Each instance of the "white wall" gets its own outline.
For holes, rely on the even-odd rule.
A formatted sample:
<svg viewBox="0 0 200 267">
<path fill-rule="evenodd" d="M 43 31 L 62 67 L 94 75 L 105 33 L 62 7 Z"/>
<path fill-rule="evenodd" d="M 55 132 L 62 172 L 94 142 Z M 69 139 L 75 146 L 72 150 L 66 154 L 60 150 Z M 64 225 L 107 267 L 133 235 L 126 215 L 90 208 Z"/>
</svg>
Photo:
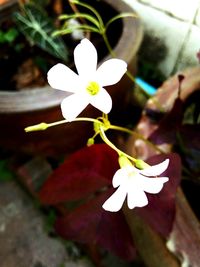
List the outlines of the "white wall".
<svg viewBox="0 0 200 267">
<path fill-rule="evenodd" d="M 166 77 L 178 71 L 186 68 L 190 66 L 199 64 L 196 55 L 200 48 L 200 0 L 123 0 L 133 7 L 140 17 L 144 24 L 145 31 L 159 39 L 167 46 L 167 53 L 165 59 L 159 64 L 158 68 L 163 72 Z"/>
</svg>

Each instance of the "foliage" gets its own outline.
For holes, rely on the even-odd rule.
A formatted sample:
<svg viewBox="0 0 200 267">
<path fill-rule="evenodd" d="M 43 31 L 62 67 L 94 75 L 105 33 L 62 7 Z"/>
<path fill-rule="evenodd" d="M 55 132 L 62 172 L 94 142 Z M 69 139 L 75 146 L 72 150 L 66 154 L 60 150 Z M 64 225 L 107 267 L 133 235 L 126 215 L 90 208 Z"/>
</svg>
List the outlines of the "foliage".
<svg viewBox="0 0 200 267">
<path fill-rule="evenodd" d="M 0 43 L 6 43 L 10 44 L 15 40 L 19 33 L 18 32 L 15 28 L 10 28 L 5 32 L 1 30 L 0 31 Z"/>
<path fill-rule="evenodd" d="M 14 16 L 15 17 L 15 21 L 18 26 L 20 30 L 26 37 L 32 45 L 34 44 L 38 46 L 45 51 L 54 56 L 64 61 L 67 61 L 68 55 L 68 51 L 63 41 L 60 37 L 52 37 L 52 33 L 55 29 L 53 23 L 48 16 L 43 8 L 37 6 L 33 3 L 30 3 L 23 5 L 21 12 L 16 12 Z"/>
<path fill-rule="evenodd" d="M 0 181 L 9 181 L 13 179 L 14 178 L 14 174 L 10 169 L 8 165 L 8 163 L 9 163 L 7 159 L 1 159 L 0 162 Z"/>
<path fill-rule="evenodd" d="M 123 259 L 128 260 L 132 260 L 135 255 L 135 251 L 125 219 L 122 211 L 115 213 L 106 212 L 102 209 L 102 205 L 107 198 L 112 194 L 113 190 L 111 187 L 112 178 L 116 170 L 118 169 L 117 154 L 105 144 L 99 144 L 84 148 L 73 154 L 62 164 L 55 170 L 42 187 L 39 194 L 42 204 L 56 206 L 63 204 L 67 209 L 62 215 L 58 217 L 55 226 L 57 233 L 66 239 L 70 239 L 81 243 L 92 244 L 94 243 L 107 249 Z M 180 180 L 180 161 L 177 155 L 171 154 L 169 156 L 171 164 L 165 174 L 167 176 L 173 173 L 173 178 L 168 184 L 163 192 L 157 196 L 150 197 L 150 205 L 145 208 L 140 214 L 147 221 L 159 232 L 166 235 L 170 232 L 174 215 L 175 193 Z M 164 156 L 160 155 L 149 159 L 153 165 L 162 160 Z M 168 213 L 168 217 L 162 216 Z M 156 217 L 158 220 L 151 220 Z"/>
<path fill-rule="evenodd" d="M 110 25 L 117 20 L 120 19 L 127 17 L 135 17 L 137 16 L 133 13 L 121 13 L 111 18 L 108 22 L 104 23 L 100 14 L 99 13 L 93 6 L 81 1 L 77 0 L 70 0 L 71 5 L 76 5 L 82 7 L 86 10 L 87 13 L 82 12 L 78 12 L 71 14 L 64 14 L 60 16 L 60 20 L 65 21 L 61 29 L 54 32 L 54 36 L 61 35 L 69 34 L 71 33 L 75 30 L 80 30 L 88 32 L 94 32 L 98 33 L 102 35 L 102 37 L 105 37 L 106 32 Z M 86 20 L 83 23 L 76 25 L 70 27 L 69 20 L 74 19 L 78 19 L 82 19 Z"/>
<path fill-rule="evenodd" d="M 119 169 L 116 150 L 119 156 L 123 154 L 128 158 L 132 158 L 120 150 L 106 138 L 105 131 L 112 127 L 116 130 L 117 126 L 111 125 L 105 115 L 96 120 L 95 138 L 98 133 L 108 146 L 104 144 L 95 145 L 93 137 L 89 139 L 89 146 L 71 155 L 51 174 L 42 187 L 39 193 L 39 199 L 43 205 L 52 206 L 59 211 L 58 215 L 53 212 L 49 217 L 50 227 L 55 219 L 55 228 L 57 233 L 64 238 L 85 244 L 99 246 L 128 261 L 133 260 L 136 254 L 136 248 L 131 236 L 123 210 L 117 213 L 109 213 L 102 209 L 102 203 L 113 193 L 112 182 L 113 175 Z M 155 110 L 147 106 L 144 116 L 147 122 L 143 127 L 148 138 L 140 138 L 145 144 L 145 150 L 147 157 L 146 162 L 153 165 L 163 161 L 167 156 L 170 160 L 170 164 L 164 175 L 171 178 L 159 195 L 148 195 L 149 204 L 141 209 L 137 208 L 131 213 L 138 215 L 163 237 L 168 238 L 173 226 L 175 215 L 176 192 L 181 180 L 181 171 L 193 176 L 198 175 L 200 169 L 199 160 L 200 156 L 199 149 L 199 139 L 196 134 L 199 130 L 199 106 L 193 103 L 186 108 L 180 96 L 183 77 L 178 76 L 179 86 L 178 95 L 168 112 L 158 109 L 163 103 L 158 103 Z M 102 35 L 109 49 L 109 44 L 105 34 L 110 24 L 119 18 L 130 16 L 130 14 L 122 14 L 113 18 L 105 24 L 98 12 L 90 5 L 74 0 L 70 3 L 82 6 L 90 11 L 93 15 L 86 13 L 78 13 L 60 16 L 60 20 L 65 20 L 62 29 L 54 32 L 54 36 L 71 33 L 77 29 L 96 32 Z M 24 9 L 25 16 L 18 15 L 18 21 L 24 25 L 20 26 L 23 32 L 27 35 L 32 26 L 31 41 L 37 42 L 51 53 L 55 48 L 48 36 L 49 28 L 44 31 L 41 13 L 37 11 L 35 16 L 33 4 Z M 160 147 L 166 144 L 180 152 L 184 165 L 182 169 L 180 156 L 175 153 L 166 154 Z M 82 18 L 88 23 L 69 28 L 68 20 Z M 45 129 L 47 124 L 43 123 L 37 127 L 33 126 L 32 130 Z M 64 60 L 57 47 L 56 54 Z M 137 158 L 133 160 L 136 167 Z M 34 24 L 36 20 L 41 24 Z M 154 152 L 150 151 L 153 146 Z"/>
</svg>

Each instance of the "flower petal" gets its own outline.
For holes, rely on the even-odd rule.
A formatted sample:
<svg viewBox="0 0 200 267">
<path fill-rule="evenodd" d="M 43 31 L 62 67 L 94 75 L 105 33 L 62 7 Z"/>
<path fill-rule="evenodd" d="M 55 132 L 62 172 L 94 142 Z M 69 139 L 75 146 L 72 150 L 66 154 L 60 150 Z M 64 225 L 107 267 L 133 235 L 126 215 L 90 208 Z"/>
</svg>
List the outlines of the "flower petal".
<svg viewBox="0 0 200 267">
<path fill-rule="evenodd" d="M 69 121 L 69 122 L 74 120 L 86 107 L 89 103 L 88 99 L 86 94 L 73 94 L 63 100 L 61 104 L 61 108 L 62 112 L 64 118 Z"/>
<path fill-rule="evenodd" d="M 106 210 L 112 212 L 116 212 L 120 210 L 126 197 L 127 192 L 126 192 L 125 188 L 120 186 L 105 202 L 102 207 Z"/>
<path fill-rule="evenodd" d="M 164 183 L 165 183 L 170 179 L 167 177 L 151 178 L 142 178 L 141 176 L 141 186 L 144 191 L 150 193 L 155 194 L 160 192 L 163 187 Z"/>
<path fill-rule="evenodd" d="M 47 74 L 47 77 L 49 85 L 53 88 L 62 90 L 70 92 L 76 92 L 80 87 L 81 86 L 80 81 L 78 75 L 69 68 L 63 64 L 59 63 L 58 63 L 49 70 Z"/>
<path fill-rule="evenodd" d="M 169 159 L 167 159 L 162 162 L 156 165 L 148 167 L 149 168 L 145 168 L 145 169 L 140 171 L 141 174 L 147 176 L 156 176 L 162 174 L 168 167 L 169 163 Z"/>
<path fill-rule="evenodd" d="M 74 51 L 74 61 L 78 72 L 81 77 L 87 80 L 92 78 L 96 72 L 97 64 L 97 53 L 96 49 L 92 43 L 87 39 L 85 38 L 77 45 Z"/>
<path fill-rule="evenodd" d="M 124 61 L 120 59 L 110 59 L 106 61 L 97 69 L 96 78 L 101 85 L 102 86 L 107 86 L 112 85 L 118 82 L 122 77 L 125 73 L 127 69 L 127 63 Z"/>
<path fill-rule="evenodd" d="M 128 194 L 127 197 L 127 202 L 129 209 L 132 209 L 136 207 L 142 207 L 147 205 L 148 204 L 148 200 L 146 194 L 140 189 L 142 188 L 139 188 L 133 184 L 133 186 L 129 188 Z"/>
<path fill-rule="evenodd" d="M 128 165 L 128 166 L 120 168 L 121 169 L 117 170 L 113 177 L 112 183 L 114 188 L 118 187 L 118 186 L 123 184 L 124 185 L 128 183 L 129 183 L 129 177 L 130 173 L 131 173 L 136 169 L 132 166 L 134 165 Z M 129 188 L 129 185 L 128 186 Z"/>
<path fill-rule="evenodd" d="M 103 88 L 101 88 L 99 92 L 95 95 L 90 97 L 90 104 L 91 104 L 98 109 L 104 113 L 108 114 L 110 111 L 112 107 L 112 100 L 110 96 L 107 91 Z"/>
<path fill-rule="evenodd" d="M 112 183 L 114 188 L 118 187 L 120 185 L 124 182 L 126 182 L 127 172 L 128 171 L 124 168 L 120 168 L 122 169 L 117 170 L 113 177 Z"/>
</svg>

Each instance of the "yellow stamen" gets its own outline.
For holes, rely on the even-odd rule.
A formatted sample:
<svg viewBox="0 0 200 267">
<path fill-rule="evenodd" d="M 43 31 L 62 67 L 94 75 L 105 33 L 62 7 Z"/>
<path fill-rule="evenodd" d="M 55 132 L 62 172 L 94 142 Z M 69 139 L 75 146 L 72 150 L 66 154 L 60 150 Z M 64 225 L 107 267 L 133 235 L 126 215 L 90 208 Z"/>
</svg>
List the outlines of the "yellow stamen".
<svg viewBox="0 0 200 267">
<path fill-rule="evenodd" d="M 98 93 L 100 89 L 100 87 L 98 83 L 93 81 L 89 82 L 89 83 L 86 88 L 87 92 L 91 95 L 95 95 L 98 94 Z"/>
</svg>

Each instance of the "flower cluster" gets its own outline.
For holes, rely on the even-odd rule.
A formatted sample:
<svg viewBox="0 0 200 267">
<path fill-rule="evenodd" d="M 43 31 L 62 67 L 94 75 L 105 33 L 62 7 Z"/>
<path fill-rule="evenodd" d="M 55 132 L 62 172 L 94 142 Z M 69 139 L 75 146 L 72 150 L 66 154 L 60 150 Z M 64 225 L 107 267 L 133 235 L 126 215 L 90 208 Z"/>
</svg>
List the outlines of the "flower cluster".
<svg viewBox="0 0 200 267">
<path fill-rule="evenodd" d="M 62 114 L 67 121 L 73 121 L 83 110 L 89 104 L 91 104 L 105 114 L 109 113 L 112 107 L 112 99 L 104 87 L 117 83 L 125 73 L 127 69 L 127 63 L 120 59 L 109 59 L 97 68 L 97 51 L 91 42 L 84 38 L 76 47 L 74 51 L 74 59 L 78 75 L 69 68 L 62 64 L 57 64 L 50 69 L 48 73 L 48 81 L 51 87 L 73 93 L 64 99 L 61 104 Z M 115 212 L 121 209 L 122 206 L 127 195 L 127 203 L 129 208 L 132 209 L 135 207 L 142 207 L 148 204 L 148 200 L 145 192 L 155 194 L 160 192 L 163 187 L 163 184 L 169 180 L 168 177 L 162 177 L 158 178 L 157 176 L 160 175 L 168 168 L 169 160 L 167 159 L 161 163 L 154 166 L 150 166 L 144 163 L 141 169 L 136 168 L 128 159 L 125 155 L 121 156 L 118 149 L 115 150 L 119 153 L 119 164 L 121 168 L 116 172 L 113 178 L 113 187 L 117 189 L 109 199 L 103 204 L 103 208 L 108 211 Z M 109 140 L 109 143 L 103 134 L 101 136 L 104 141 L 113 148 L 114 147 Z M 105 124 L 109 122 L 105 120 Z"/>
</svg>

